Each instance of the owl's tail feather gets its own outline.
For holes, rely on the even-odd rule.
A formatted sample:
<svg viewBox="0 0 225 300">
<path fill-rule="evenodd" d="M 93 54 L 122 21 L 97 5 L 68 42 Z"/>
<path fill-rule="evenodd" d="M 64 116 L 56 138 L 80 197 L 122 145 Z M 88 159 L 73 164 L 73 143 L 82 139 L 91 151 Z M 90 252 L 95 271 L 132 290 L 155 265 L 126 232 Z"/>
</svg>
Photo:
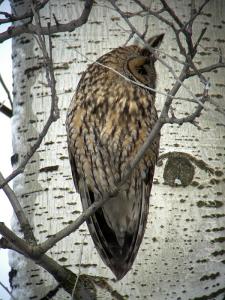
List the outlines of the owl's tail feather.
<svg viewBox="0 0 225 300">
<path fill-rule="evenodd" d="M 122 279 L 130 269 L 136 256 L 144 234 L 148 211 L 149 203 L 149 191 L 146 191 L 146 187 L 144 183 L 142 185 L 141 192 L 135 201 L 139 202 L 138 209 L 138 216 L 132 231 L 133 232 L 123 231 L 121 235 L 121 241 L 120 236 L 116 230 L 110 226 L 109 221 L 105 214 L 104 207 L 99 209 L 92 217 L 88 219 L 87 224 L 88 226 L 97 250 L 99 253 L 102 259 L 111 270 L 114 274 L 118 280 Z M 91 202 L 95 201 L 93 192 L 89 190 L 88 193 L 89 201 L 91 200 Z"/>
</svg>

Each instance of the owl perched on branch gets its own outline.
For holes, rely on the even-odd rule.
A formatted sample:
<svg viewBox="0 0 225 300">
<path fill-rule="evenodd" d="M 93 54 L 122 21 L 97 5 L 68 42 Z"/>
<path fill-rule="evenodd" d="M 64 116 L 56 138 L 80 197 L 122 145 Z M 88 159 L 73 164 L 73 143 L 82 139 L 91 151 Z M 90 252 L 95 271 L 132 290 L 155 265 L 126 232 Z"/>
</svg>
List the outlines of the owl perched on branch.
<svg viewBox="0 0 225 300">
<path fill-rule="evenodd" d="M 147 48 L 142 48 L 136 45 L 117 48 L 101 57 L 94 63 L 90 65 L 82 75 L 68 111 L 67 118 L 68 149 L 73 178 L 76 188 L 79 192 L 84 210 L 88 208 L 92 203 L 102 198 L 104 193 L 109 192 L 116 188 L 116 183 L 123 177 L 129 165 L 146 139 L 157 120 L 157 114 L 155 106 L 155 93 L 144 87 L 144 85 L 154 89 L 156 84 L 155 58 L 154 53 Z M 113 197 L 92 215 L 87 222 L 91 236 L 98 251 L 103 260 L 119 280 L 130 270 L 136 256 L 143 237 L 146 225 L 149 206 L 149 199 L 159 147 L 159 134 L 137 167 L 126 182 L 120 189 L 117 195 Z M 155 49 L 159 47 L 163 38 L 163 34 L 152 37 L 148 40 L 148 44 Z"/>
</svg>

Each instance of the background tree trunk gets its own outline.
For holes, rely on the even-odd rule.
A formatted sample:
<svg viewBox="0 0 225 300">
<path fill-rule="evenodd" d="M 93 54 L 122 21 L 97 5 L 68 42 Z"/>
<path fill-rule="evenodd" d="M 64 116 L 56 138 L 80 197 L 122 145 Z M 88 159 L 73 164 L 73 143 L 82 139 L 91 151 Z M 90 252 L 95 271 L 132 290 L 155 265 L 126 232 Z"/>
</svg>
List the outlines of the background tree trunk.
<svg viewBox="0 0 225 300">
<path fill-rule="evenodd" d="M 156 169 L 147 228 L 145 236 L 132 270 L 120 282 L 114 282 L 112 274 L 102 262 L 94 247 L 85 225 L 52 248 L 47 254 L 74 272 L 78 273 L 81 249 L 83 244 L 81 273 L 108 278 L 110 286 L 120 294 L 131 299 L 223 299 L 225 294 L 224 280 L 225 276 L 225 253 L 224 249 L 225 235 L 224 221 L 225 217 L 224 201 L 225 183 L 224 171 L 225 151 L 224 145 L 225 137 L 224 116 L 211 105 L 207 105 L 208 110 L 203 112 L 199 120 L 199 128 L 186 124 L 180 127 L 176 125 L 166 125 L 162 131 L 160 154 L 167 154 L 167 159 Z M 67 109 L 81 74 L 88 64 L 94 61 L 101 55 L 118 46 L 124 45 L 130 33 L 129 29 L 116 11 L 111 9 L 107 2 L 98 0 L 94 6 L 87 24 L 70 33 L 54 34 L 53 39 L 53 56 L 60 111 L 60 119 L 52 125 L 44 141 L 27 166 L 23 175 L 19 175 L 14 181 L 14 189 L 20 200 L 34 229 L 38 241 L 42 241 L 77 218 L 82 211 L 79 197 L 73 186 L 67 151 L 65 121 Z M 33 37 L 25 35 L 13 39 L 14 110 L 13 125 L 13 148 L 19 162 L 37 138 L 49 115 L 50 101 L 49 90 L 45 85 L 45 71 L 42 64 L 41 53 Z M 225 54 L 224 28 L 225 24 L 225 1 L 215 0 L 209 2 L 200 17 L 196 21 L 193 34 L 197 38 L 204 26 L 207 30 L 202 45 L 196 58 L 196 65 L 201 68 L 218 60 L 217 48 L 221 48 Z M 14 271 L 12 281 L 14 289 L 13 295 L 19 300 L 26 299 L 40 299 L 57 285 L 53 277 L 32 262 L 13 252 L 10 256 L 10 264 Z M 83 8 L 83 2 L 52 1 L 41 11 L 42 23 L 50 20 L 54 24 L 53 13 L 59 22 L 65 22 L 79 16 Z M 180 58 L 174 34 L 169 28 L 154 17 L 149 17 L 149 36 L 164 32 L 166 33 L 162 48 L 165 52 Z M 224 108 L 225 82 L 225 70 L 221 69 L 207 74 L 212 84 L 210 93 L 215 101 Z M 161 65 L 157 63 L 158 78 L 158 90 L 165 91 L 170 88 L 174 81 L 172 75 Z M 189 1 L 172 0 L 169 4 L 173 7 L 177 15 L 187 20 L 190 13 Z M 176 115 L 183 116 L 195 106 L 187 102 L 176 100 L 173 107 Z M 113 299 L 113 293 L 109 290 L 97 288 L 98 299 Z M 131 19 L 140 32 L 144 32 L 145 18 L 136 17 Z M 123 11 L 136 11 L 137 7 L 133 2 L 120 1 Z M 199 93 L 202 89 L 193 77 L 189 82 L 189 86 L 194 93 Z M 61 290 L 51 299 L 70 299 L 69 294 Z M 27 2 L 15 2 L 16 12 L 23 11 L 27 6 Z M 156 101 L 159 111 L 166 97 L 158 94 Z M 180 66 L 165 56 L 167 60 L 179 75 Z M 19 234 L 19 227 L 14 217 L 13 228 Z M 158 1 L 152 1 L 152 8 L 160 7 Z M 190 96 L 182 89 L 182 97 Z M 208 165 L 213 169 L 214 173 L 210 175 Z M 203 160 L 200 164 L 196 163 L 196 159 Z M 196 5 L 200 5 L 203 1 L 196 1 Z M 185 187 L 179 183 L 185 183 Z"/>
</svg>

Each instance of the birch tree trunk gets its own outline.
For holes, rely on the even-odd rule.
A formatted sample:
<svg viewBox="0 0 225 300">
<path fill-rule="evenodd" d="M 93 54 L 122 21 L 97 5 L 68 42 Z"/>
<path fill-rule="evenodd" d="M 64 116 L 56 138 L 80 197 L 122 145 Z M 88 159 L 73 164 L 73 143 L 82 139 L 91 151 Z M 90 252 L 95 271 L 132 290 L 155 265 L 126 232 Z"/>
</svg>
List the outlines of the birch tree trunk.
<svg viewBox="0 0 225 300">
<path fill-rule="evenodd" d="M 108 278 L 109 287 L 97 288 L 97 299 L 117 299 L 114 290 L 125 299 L 224 299 L 225 291 L 225 223 L 224 195 L 225 191 L 224 164 L 225 160 L 225 130 L 224 116 L 209 103 L 199 120 L 199 129 L 190 124 L 163 126 L 161 142 L 161 164 L 157 167 L 150 202 L 151 203 L 145 236 L 132 270 L 120 282 L 115 282 L 112 274 L 102 262 L 94 247 L 85 225 L 52 248 L 47 254 L 77 274 L 80 267 L 81 273 Z M 77 218 L 82 211 L 79 196 L 73 185 L 67 151 L 65 121 L 67 109 L 81 74 L 88 64 L 94 61 L 101 55 L 118 46 L 124 45 L 131 33 L 116 11 L 110 8 L 110 4 L 104 1 L 98 0 L 93 8 L 87 24 L 70 33 L 54 34 L 53 39 L 53 56 L 60 111 L 60 119 L 52 125 L 44 141 L 27 166 L 23 175 L 19 175 L 14 181 L 14 189 L 20 200 L 32 225 L 38 241 L 42 241 Z M 50 99 L 49 90 L 45 85 L 45 72 L 42 64 L 41 53 L 33 37 L 28 34 L 13 39 L 14 110 L 13 123 L 13 149 L 19 162 L 37 138 L 49 115 Z M 208 27 L 196 60 L 196 65 L 201 68 L 218 60 L 217 47 L 225 53 L 224 29 L 225 25 L 225 1 L 215 0 L 209 2 L 195 24 L 193 35 L 197 38 L 203 27 Z M 41 299 L 58 284 L 52 276 L 32 262 L 14 252 L 10 253 L 10 263 L 13 270 L 12 274 L 13 294 L 16 299 Z M 51 1 L 40 13 L 43 24 L 55 15 L 58 21 L 63 23 L 79 16 L 83 8 L 83 2 L 59 1 Z M 162 48 L 166 53 L 180 57 L 174 34 L 167 26 L 154 17 L 149 17 L 149 36 L 164 32 L 166 33 Z M 212 84 L 210 92 L 213 100 L 223 109 L 225 90 L 225 73 L 224 68 L 207 74 Z M 170 72 L 157 62 L 158 82 L 158 90 L 165 91 L 172 87 L 174 80 Z M 180 17 L 187 19 L 190 13 L 189 1 L 172 0 L 168 2 Z M 176 100 L 173 108 L 176 115 L 184 116 L 193 109 L 193 103 Z M 140 32 L 144 31 L 146 18 L 137 17 L 130 19 Z M 136 11 L 137 7 L 133 2 L 119 1 L 124 11 Z M 196 80 L 193 78 L 187 83 L 193 93 L 199 93 L 202 87 L 196 84 Z M 60 289 L 52 299 L 70 299 L 70 295 Z M 15 8 L 17 12 L 26 10 L 27 2 L 15 1 Z M 159 111 L 166 97 L 158 94 L 156 101 Z M 181 66 L 165 57 L 178 74 Z M 19 235 L 19 227 L 14 217 L 13 228 Z M 152 8 L 158 8 L 161 3 L 157 0 L 152 2 Z M 188 93 L 182 89 L 182 97 L 189 97 Z M 83 246 L 82 257 L 80 265 L 80 253 Z M 199 5 L 203 2 L 198 0 L 195 4 Z"/>
</svg>

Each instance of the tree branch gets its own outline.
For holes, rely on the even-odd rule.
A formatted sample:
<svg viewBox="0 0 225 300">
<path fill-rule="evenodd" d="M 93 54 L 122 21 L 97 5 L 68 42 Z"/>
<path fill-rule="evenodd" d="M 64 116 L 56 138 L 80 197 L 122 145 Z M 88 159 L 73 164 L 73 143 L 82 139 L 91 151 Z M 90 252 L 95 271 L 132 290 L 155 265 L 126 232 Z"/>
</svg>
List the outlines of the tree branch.
<svg viewBox="0 0 225 300">
<path fill-rule="evenodd" d="M 7 183 L 14 178 L 19 174 L 23 172 L 28 162 L 33 155 L 41 144 L 49 129 L 53 122 L 57 121 L 59 117 L 58 98 L 56 92 L 56 86 L 55 88 L 56 83 L 54 75 L 54 71 L 52 57 L 52 45 L 50 35 L 50 26 L 48 23 L 49 37 L 49 46 L 50 58 L 46 48 L 44 37 L 41 33 L 41 26 L 40 22 L 39 17 L 33 6 L 32 7 L 36 23 L 37 31 L 37 36 L 36 38 L 41 49 L 42 50 L 45 64 L 46 74 L 48 85 L 51 90 L 51 105 L 50 114 L 46 123 L 39 136 L 37 140 L 29 150 L 17 168 L 6 178 L 4 182 L 0 184 L 0 189 Z"/>
<path fill-rule="evenodd" d="M 7 116 L 7 117 L 11 118 L 13 114 L 12 109 L 9 108 L 2 103 L 0 103 L 0 112 L 1 112 Z"/>
<path fill-rule="evenodd" d="M 5 186 L 4 184 L 3 190 L 8 198 L 13 208 L 14 213 L 15 213 L 20 224 L 21 229 L 24 234 L 24 237 L 26 240 L 34 243 L 35 241 L 35 237 L 34 237 L 32 229 L 26 216 L 15 194 L 8 184 L 6 184 Z M 0 173 L 0 185 L 5 181 L 4 176 L 3 178 L 1 171 Z"/>
<path fill-rule="evenodd" d="M 53 259 L 46 255 L 36 256 L 37 252 L 35 251 L 36 247 L 31 246 L 23 240 L 16 235 L 1 222 L 0 223 L 0 233 L 6 238 L 5 247 L 8 242 L 8 248 L 12 249 L 32 260 L 38 265 L 42 267 L 50 273 L 57 281 L 63 289 L 72 295 L 75 282 L 76 284 L 76 293 L 73 298 L 74 300 L 87 299 L 95 299 L 95 291 L 93 283 L 94 283 L 96 279 L 99 283 L 99 278 L 94 276 L 84 275 L 80 275 L 77 281 L 77 276 L 71 271 L 65 268 L 59 264 Z M 124 298 L 118 293 L 116 293 L 115 298 L 120 300 Z M 102 278 L 103 283 L 107 285 L 107 282 Z M 0 241 L 0 246 L 3 244 L 2 239 Z M 86 288 L 88 285 L 88 289 Z M 13 247 L 10 246 L 13 245 Z"/>
<path fill-rule="evenodd" d="M 205 0 L 202 4 L 198 9 L 196 12 L 196 10 L 191 14 L 191 18 L 184 24 L 183 28 L 181 28 L 182 32 L 183 30 L 188 28 L 191 23 L 191 27 L 195 19 L 199 16 L 203 9 L 208 3 L 211 0 Z"/>
<path fill-rule="evenodd" d="M 0 14 L 0 15 L 4 15 L 6 19 L 0 19 L 0 25 L 3 24 L 11 22 L 20 21 L 29 18 L 31 18 L 32 20 L 33 14 L 32 10 L 26 12 L 25 13 L 20 15 L 10 14 L 11 13 L 1 11 Z M 39 10 L 45 7 L 45 5 L 50 1 L 48 0 L 43 0 L 41 1 L 36 1 L 37 6 L 36 4 L 35 10 Z"/>
<path fill-rule="evenodd" d="M 17 248 L 15 249 L 19 249 L 20 252 L 26 256 L 30 256 L 31 250 L 30 250 L 31 248 L 28 243 L 27 243 L 22 239 L 19 237 L 2 222 L 0 222 L 0 234 L 15 247 Z"/>
<path fill-rule="evenodd" d="M 12 109 L 13 106 L 13 102 L 9 91 L 0 73 L 0 82 L 6 93 Z"/>
<path fill-rule="evenodd" d="M 0 285 L 2 286 L 5 291 L 6 289 L 6 291 L 10 296 L 12 300 L 16 300 L 16 299 L 6 286 L 0 281 Z"/>
<path fill-rule="evenodd" d="M 183 125 L 185 123 L 190 123 L 194 124 L 195 119 L 199 117 L 203 108 L 202 107 L 201 105 L 198 105 L 194 112 L 188 116 L 183 118 L 179 118 L 179 119 L 174 116 L 170 117 L 171 118 L 166 118 L 165 121 L 166 123 L 175 124 Z M 205 86 L 204 92 L 202 97 L 200 102 L 204 104 L 209 98 L 208 93 L 210 86 L 210 85 L 208 82 Z"/>
<path fill-rule="evenodd" d="M 93 0 L 86 0 L 84 8 L 81 15 L 77 20 L 73 20 L 65 24 L 60 24 L 52 25 L 50 29 L 50 33 L 51 35 L 55 33 L 64 32 L 70 32 L 86 23 L 88 19 L 93 4 Z M 9 27 L 7 31 L 0 33 L 0 43 L 3 42 L 8 39 L 25 33 L 32 34 L 38 34 L 38 26 L 30 23 Z M 44 35 L 49 35 L 49 28 L 47 27 L 41 27 L 41 33 Z"/>
<path fill-rule="evenodd" d="M 167 3 L 166 0 L 160 0 L 164 8 L 169 14 L 172 18 L 178 25 L 181 29 L 183 27 L 183 23 L 182 22 L 179 18 Z"/>
<path fill-rule="evenodd" d="M 221 68 L 225 68 L 225 63 L 221 62 L 219 63 L 218 63 L 205 67 L 198 69 L 197 70 L 198 72 L 202 74 L 203 73 L 210 72 L 217 69 Z M 191 77 L 196 76 L 196 71 L 192 70 L 194 71 L 189 71 L 187 74 L 187 78 Z"/>
</svg>

